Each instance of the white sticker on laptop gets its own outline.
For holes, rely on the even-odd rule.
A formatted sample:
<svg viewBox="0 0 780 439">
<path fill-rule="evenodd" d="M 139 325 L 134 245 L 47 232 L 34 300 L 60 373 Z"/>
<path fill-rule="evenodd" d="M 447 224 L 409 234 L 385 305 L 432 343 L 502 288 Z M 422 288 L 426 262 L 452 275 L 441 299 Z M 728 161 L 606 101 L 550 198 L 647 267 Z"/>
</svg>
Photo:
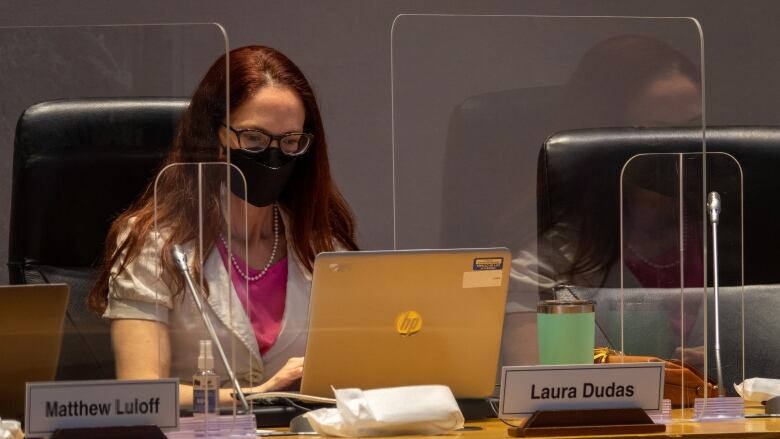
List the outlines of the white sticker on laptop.
<svg viewBox="0 0 780 439">
<path fill-rule="evenodd" d="M 462 286 L 464 288 L 475 288 L 494 287 L 498 287 L 502 285 L 503 275 L 503 270 L 487 270 L 485 271 L 472 271 L 464 272 Z"/>
<path fill-rule="evenodd" d="M 472 271 L 464 272 L 462 286 L 464 288 L 473 288 L 498 287 L 502 285 L 503 277 L 503 257 L 494 257 L 490 258 L 476 258 L 473 260 Z"/>
</svg>

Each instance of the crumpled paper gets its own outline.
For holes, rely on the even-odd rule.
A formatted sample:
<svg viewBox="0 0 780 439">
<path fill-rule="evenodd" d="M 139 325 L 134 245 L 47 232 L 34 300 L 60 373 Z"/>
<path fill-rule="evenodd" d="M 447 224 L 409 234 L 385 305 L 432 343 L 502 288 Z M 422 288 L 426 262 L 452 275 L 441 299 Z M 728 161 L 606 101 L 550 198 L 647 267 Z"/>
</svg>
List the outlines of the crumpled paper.
<svg viewBox="0 0 780 439">
<path fill-rule="evenodd" d="M 11 420 L 2 420 L 0 423 L 0 439 L 24 439 L 24 434 L 19 421 Z"/>
<path fill-rule="evenodd" d="M 780 395 L 780 380 L 776 379 L 760 378 L 749 378 L 739 384 L 734 384 L 734 387 L 737 393 L 744 399 L 748 401 L 754 401 L 759 402 L 766 401 L 772 398 Z"/>
<path fill-rule="evenodd" d="M 422 385 L 368 390 L 364 391 L 356 388 L 334 390 L 337 408 L 324 408 L 309 412 L 304 415 L 318 434 L 345 437 L 370 436 L 385 436 L 417 434 L 422 435 L 435 435 L 458 429 L 463 427 L 464 418 L 449 387 L 440 385 Z"/>
</svg>

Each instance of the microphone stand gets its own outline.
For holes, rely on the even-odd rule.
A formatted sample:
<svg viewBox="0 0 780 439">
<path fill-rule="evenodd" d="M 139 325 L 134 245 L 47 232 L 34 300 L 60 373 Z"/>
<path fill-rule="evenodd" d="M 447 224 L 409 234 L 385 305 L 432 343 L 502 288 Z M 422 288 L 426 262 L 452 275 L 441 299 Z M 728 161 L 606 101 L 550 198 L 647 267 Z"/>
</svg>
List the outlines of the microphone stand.
<svg viewBox="0 0 780 439">
<path fill-rule="evenodd" d="M 218 351 L 222 363 L 226 370 L 233 385 L 234 390 L 241 403 L 244 413 L 250 413 L 249 405 L 234 373 L 230 366 L 221 343 L 212 324 L 210 319 L 205 311 L 200 297 L 199 290 L 194 283 L 187 264 L 187 259 L 186 255 L 179 245 L 174 245 L 172 252 L 174 260 L 177 266 L 182 273 L 193 298 L 211 338 Z"/>
<path fill-rule="evenodd" d="M 725 388 L 723 382 L 720 346 L 719 315 L 719 274 L 717 229 L 721 207 L 719 194 L 716 192 L 710 192 L 708 196 L 707 207 L 709 211 L 709 217 L 712 228 L 713 243 L 712 247 L 713 249 L 714 297 L 715 339 L 714 345 L 716 364 L 719 396 L 725 396 Z"/>
</svg>

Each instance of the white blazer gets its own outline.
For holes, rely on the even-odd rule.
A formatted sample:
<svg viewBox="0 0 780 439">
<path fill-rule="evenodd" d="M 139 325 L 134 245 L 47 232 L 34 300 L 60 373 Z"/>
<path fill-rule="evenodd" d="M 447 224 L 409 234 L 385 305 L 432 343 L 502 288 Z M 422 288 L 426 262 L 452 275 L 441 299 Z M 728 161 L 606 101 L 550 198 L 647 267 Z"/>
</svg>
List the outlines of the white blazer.
<svg viewBox="0 0 780 439">
<path fill-rule="evenodd" d="M 232 284 L 220 254 L 216 248 L 207 256 L 203 269 L 203 278 L 209 289 L 207 312 L 222 344 L 229 362 L 242 386 L 258 385 L 278 372 L 290 357 L 304 356 L 308 327 L 308 313 L 311 284 L 311 275 L 302 265 L 288 239 L 287 259 L 289 264 L 284 315 L 277 340 L 265 356 L 261 357 L 253 328 Z M 192 297 L 188 291 L 174 298 L 166 283 L 170 278 L 170 273 L 162 273 L 159 266 L 160 254 L 164 240 L 160 233 L 153 232 L 146 242 L 137 258 L 132 261 L 120 275 L 116 276 L 116 268 L 112 268 L 109 284 L 108 306 L 103 316 L 110 319 L 138 319 L 158 321 L 168 325 L 171 347 L 171 377 L 179 377 L 182 383 L 190 383 L 197 366 L 199 340 L 210 338 Z M 215 367 L 225 387 L 230 387 L 229 379 L 214 346 Z M 193 243 L 182 246 L 185 251 L 192 252 Z M 287 218 L 282 213 L 282 219 L 287 226 Z"/>
</svg>

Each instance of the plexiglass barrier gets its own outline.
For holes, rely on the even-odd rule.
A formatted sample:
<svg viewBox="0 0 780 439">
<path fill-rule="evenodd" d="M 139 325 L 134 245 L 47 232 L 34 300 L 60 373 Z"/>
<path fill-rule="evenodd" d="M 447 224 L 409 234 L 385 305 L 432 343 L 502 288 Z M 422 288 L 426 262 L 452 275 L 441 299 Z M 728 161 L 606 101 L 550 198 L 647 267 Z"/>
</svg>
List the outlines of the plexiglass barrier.
<svg viewBox="0 0 780 439">
<path fill-rule="evenodd" d="M 211 65 L 226 54 L 227 42 L 223 28 L 215 24 L 146 25 L 0 28 L 0 137 L 8 144 L 14 144 L 14 161 L 9 268 L 12 283 L 64 282 L 71 287 L 58 362 L 50 366 L 50 376 L 24 377 L 27 381 L 166 377 L 176 368 L 188 369 L 189 380 L 198 368 L 197 346 L 187 346 L 186 359 L 164 352 L 169 342 L 180 341 L 174 331 L 168 331 L 168 310 L 185 296 L 165 297 L 164 292 L 177 285 L 170 256 L 155 248 L 166 224 L 177 223 L 196 210 L 177 210 L 178 206 L 194 202 L 183 197 L 199 193 L 194 187 L 177 193 L 175 185 L 194 182 L 186 172 L 177 173 L 178 180 L 169 180 L 164 221 L 156 227 L 155 178 L 165 163 L 217 160 L 221 153 L 214 125 L 212 136 L 175 137 L 194 90 Z M 212 85 L 212 91 L 226 102 L 226 82 L 224 76 Z M 195 227 L 185 233 L 188 245 L 198 234 Z M 121 324 L 133 321 L 142 322 L 131 330 Z M 178 156 L 169 157 L 176 144 L 180 147 Z M 18 391 L 24 392 L 24 379 Z"/>
<path fill-rule="evenodd" d="M 263 380 L 263 363 L 253 329 L 253 303 L 249 294 L 254 273 L 248 262 L 256 253 L 248 243 L 248 226 L 246 178 L 239 169 L 225 162 L 170 163 L 156 176 L 153 193 L 154 209 L 152 234 L 158 243 L 152 257 L 162 261 L 162 271 L 154 302 L 156 312 L 165 317 L 166 324 L 167 351 L 159 354 L 170 359 L 168 375 L 179 378 L 182 403 L 198 417 L 217 419 L 218 406 L 232 407 L 234 413 L 250 410 L 245 395 Z"/>
<path fill-rule="evenodd" d="M 451 248 L 506 246 L 512 250 L 513 258 L 502 344 L 502 366 L 537 363 L 536 304 L 541 299 L 552 298 L 564 285 L 568 295 L 596 296 L 599 291 L 622 291 L 621 272 L 637 278 L 634 287 L 655 288 L 678 285 L 638 267 L 623 269 L 621 246 L 621 171 L 631 156 L 653 152 L 704 152 L 702 37 L 695 19 L 678 18 L 403 15 L 395 19 L 392 36 L 393 123 L 395 244 L 397 248 Z M 618 351 L 635 347 L 622 345 L 618 330 L 622 316 L 606 301 L 595 306 L 600 319 L 612 313 L 612 323 L 603 322 L 597 342 Z M 697 285 L 703 293 L 705 236 L 689 243 L 701 277 Z M 635 139 L 655 130 L 685 133 L 686 145 L 684 150 L 670 137 L 661 136 L 644 143 Z M 671 215 L 678 207 L 653 202 L 636 208 L 651 210 L 642 220 L 651 222 L 655 215 Z M 704 202 L 702 190 L 687 200 L 700 216 Z M 679 312 L 662 318 L 660 324 L 678 326 Z M 667 261 L 647 260 L 660 267 L 675 263 L 676 253 Z M 655 354 L 672 359 L 677 345 Z M 696 181 L 700 188 L 705 178 L 701 159 Z"/>
<path fill-rule="evenodd" d="M 621 351 L 627 354 L 672 359 L 682 366 L 701 371 L 701 383 L 681 368 L 676 372 L 667 372 L 666 381 L 679 383 L 682 388 L 702 388 L 694 394 L 679 393 L 672 402 L 673 406 L 690 406 L 695 403 L 690 397 L 709 398 L 734 394 L 733 385 L 744 381 L 743 340 L 744 329 L 743 294 L 744 275 L 743 264 L 742 174 L 740 165 L 732 155 L 715 151 L 718 145 L 710 145 L 709 152 L 643 154 L 632 157 L 625 165 L 621 178 L 621 248 L 620 268 L 622 289 L 614 291 L 599 291 L 600 300 L 610 305 L 606 313 L 601 314 L 601 325 L 613 340 L 620 340 Z M 679 132 L 667 132 L 668 138 L 680 140 Z M 711 380 L 719 387 L 705 387 L 702 383 Z M 707 204 L 700 203 L 706 191 Z M 702 176 L 704 170 L 707 176 L 706 187 Z M 656 287 L 646 287 L 651 281 Z"/>
</svg>

